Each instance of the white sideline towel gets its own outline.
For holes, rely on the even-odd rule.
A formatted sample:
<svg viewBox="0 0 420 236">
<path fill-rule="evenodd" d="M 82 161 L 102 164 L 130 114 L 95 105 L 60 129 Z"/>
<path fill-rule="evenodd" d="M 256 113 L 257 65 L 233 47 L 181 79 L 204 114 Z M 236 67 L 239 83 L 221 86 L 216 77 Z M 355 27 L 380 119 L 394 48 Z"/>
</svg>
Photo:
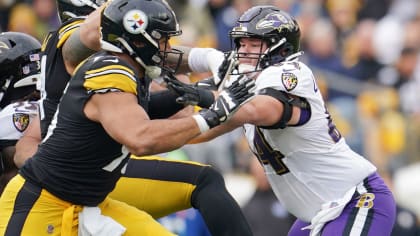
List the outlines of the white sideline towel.
<svg viewBox="0 0 420 236">
<path fill-rule="evenodd" d="M 311 221 L 311 225 L 302 228 L 302 230 L 309 229 L 311 229 L 310 236 L 319 236 L 324 225 L 328 222 L 336 218 L 340 215 L 344 208 L 351 199 L 354 193 L 355 193 L 356 187 L 352 187 L 344 196 L 344 197 L 335 201 L 331 201 L 323 204 L 321 210 L 313 217 Z"/>
<path fill-rule="evenodd" d="M 84 207 L 82 211 L 79 214 L 79 219 L 78 236 L 121 236 L 127 229 L 111 218 L 107 216 L 102 215 L 99 207 Z"/>
</svg>

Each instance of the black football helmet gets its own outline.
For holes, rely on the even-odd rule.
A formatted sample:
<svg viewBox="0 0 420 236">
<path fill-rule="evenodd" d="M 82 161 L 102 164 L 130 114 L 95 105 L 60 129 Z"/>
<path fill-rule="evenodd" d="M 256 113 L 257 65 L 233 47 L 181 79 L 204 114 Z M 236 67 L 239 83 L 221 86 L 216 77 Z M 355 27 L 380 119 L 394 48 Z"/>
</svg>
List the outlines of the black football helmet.
<svg viewBox="0 0 420 236">
<path fill-rule="evenodd" d="M 36 91 L 36 84 L 41 75 L 40 72 L 41 68 L 40 61 L 41 58 L 40 53 L 41 45 L 38 40 L 31 36 L 20 32 L 5 32 L 0 34 L 0 108 L 3 108 L 15 100 L 21 99 Z"/>
<path fill-rule="evenodd" d="M 71 18 L 82 17 L 84 17 L 88 15 L 101 5 L 107 1 L 105 0 L 57 0 L 57 4 L 58 12 L 61 22 L 65 22 L 67 20 Z"/>
<path fill-rule="evenodd" d="M 182 57 L 182 52 L 178 50 L 166 48 L 159 48 L 159 40 L 164 39 L 169 40 L 170 37 L 179 35 L 183 32 L 179 29 L 179 25 L 174 12 L 165 0 L 113 0 L 103 11 L 101 22 L 101 34 L 102 32 L 101 45 L 102 49 L 114 52 L 122 52 L 127 53 L 145 69 L 146 74 L 151 78 L 155 78 L 159 76 L 162 68 L 173 73 L 179 68 Z M 172 60 L 177 62 L 169 65 L 166 58 L 171 54 L 171 58 L 178 58 Z"/>
<path fill-rule="evenodd" d="M 262 50 L 258 53 L 237 54 L 237 58 L 244 57 L 251 57 L 259 60 L 259 62 L 255 69 L 255 72 L 261 70 L 271 65 L 273 65 L 288 59 L 293 55 L 299 52 L 300 42 L 300 31 L 298 23 L 292 16 L 276 7 L 266 5 L 268 6 L 255 6 L 246 11 L 239 19 L 234 27 L 229 34 L 236 51 L 240 48 L 239 39 L 245 37 L 262 39 L 267 42 L 268 49 L 263 52 Z"/>
</svg>

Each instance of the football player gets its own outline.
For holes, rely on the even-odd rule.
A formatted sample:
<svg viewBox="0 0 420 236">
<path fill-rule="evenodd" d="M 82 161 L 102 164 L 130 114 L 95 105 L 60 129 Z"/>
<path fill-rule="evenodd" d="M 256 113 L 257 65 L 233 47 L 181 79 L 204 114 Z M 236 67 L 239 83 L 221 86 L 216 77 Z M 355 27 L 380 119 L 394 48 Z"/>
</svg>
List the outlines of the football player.
<svg viewBox="0 0 420 236">
<path fill-rule="evenodd" d="M 333 120 L 326 107 L 311 69 L 299 60 L 300 34 L 299 26 L 294 18 L 287 13 L 273 6 L 255 6 L 246 11 L 239 19 L 230 34 L 239 63 L 229 77 L 233 80 L 242 74 L 255 79 L 257 88 L 255 97 L 239 109 L 229 121 L 209 131 L 194 141 L 207 140 L 242 126 L 251 149 L 258 158 L 277 197 L 290 212 L 298 218 L 290 230 L 288 236 L 315 235 L 329 236 L 344 235 L 390 235 L 395 219 L 396 205 L 392 194 L 373 164 L 363 157 L 351 150 L 334 124 Z"/>
<path fill-rule="evenodd" d="M 114 188 L 121 174 L 126 172 L 129 167 L 126 163 L 130 154 L 141 155 L 160 153 L 178 148 L 196 135 L 218 125 L 226 120 L 240 105 L 251 97 L 252 83 L 245 79 L 229 87 L 214 101 L 214 105 L 199 114 L 185 118 L 169 120 L 148 120 L 149 72 L 165 67 L 165 59 L 169 53 L 174 53 L 168 42 L 169 38 L 180 33 L 174 13 L 164 1 L 138 1 L 115 0 L 101 13 L 101 47 L 105 50 L 91 56 L 77 67 L 72 78 L 68 84 L 46 135 L 33 158 L 27 160 L 16 177 L 10 181 L 1 199 L 0 232 L 8 234 L 32 234 L 41 235 L 46 232 L 50 234 L 75 234 L 77 222 L 79 231 L 96 234 L 100 231 L 108 232 L 115 231 L 125 235 L 171 235 L 143 212 L 125 204 L 106 197 Z M 161 99 L 161 102 L 175 102 L 171 100 Z M 13 202 L 17 202 L 12 206 L 8 206 Z"/>
<path fill-rule="evenodd" d="M 157 218 L 167 215 L 176 211 L 193 207 L 199 210 L 206 222 L 210 231 L 214 235 L 251 235 L 250 229 L 237 203 L 227 190 L 222 176 L 213 167 L 194 162 L 171 161 L 157 156 L 139 157 L 133 156 L 128 162 L 126 171 L 117 183 L 115 189 L 109 194 L 112 198 L 122 201 L 145 211 Z M 60 29 L 49 34 L 43 44 L 45 67 L 45 74 L 41 89 L 42 96 L 40 108 L 41 126 L 35 121 L 18 143 L 15 157 L 15 161 L 18 166 L 22 166 L 26 159 L 34 154 L 41 140 L 41 132 L 43 139 L 46 135 L 49 125 L 60 101 L 65 86 L 78 63 L 100 48 L 99 40 L 100 34 L 99 27 L 96 22 L 100 20 L 100 14 L 104 5 L 100 2 L 92 2 L 86 5 L 75 6 L 73 1 L 59 0 L 58 7 L 61 19 L 63 23 Z M 162 92 L 152 93 L 149 114 L 151 118 L 159 118 L 166 117 L 185 107 L 175 102 L 166 106 L 160 100 L 175 100 L 174 93 Z M 209 58 L 223 58 L 223 54 L 212 49 L 196 49 L 202 54 L 207 53 Z M 212 98 L 207 98 L 207 102 L 203 106 L 212 102 Z M 148 70 L 153 72 L 153 66 Z M 91 13 L 88 18 L 84 16 Z M 201 97 L 206 97 L 202 92 Z M 217 63 L 213 68 L 218 67 Z"/>
<path fill-rule="evenodd" d="M 39 78 L 40 74 L 40 51 L 41 45 L 36 39 L 29 35 L 17 32 L 4 32 L 0 34 L 0 123 L 2 128 L 0 130 L 0 196 L 7 182 L 16 174 L 18 170 L 13 161 L 13 156 L 16 143 L 28 127 L 36 115 L 38 107 L 35 100 L 39 99 L 39 94 L 36 90 L 36 82 Z"/>
</svg>

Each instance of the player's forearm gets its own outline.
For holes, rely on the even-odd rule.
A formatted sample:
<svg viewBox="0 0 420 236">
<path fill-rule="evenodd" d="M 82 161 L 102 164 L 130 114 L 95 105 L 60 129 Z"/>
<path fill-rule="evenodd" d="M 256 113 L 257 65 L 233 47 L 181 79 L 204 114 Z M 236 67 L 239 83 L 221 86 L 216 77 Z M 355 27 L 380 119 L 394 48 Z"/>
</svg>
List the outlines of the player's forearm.
<svg viewBox="0 0 420 236">
<path fill-rule="evenodd" d="M 17 167 L 20 168 L 22 167 L 26 160 L 30 158 L 36 153 L 40 140 L 30 136 L 24 136 L 17 142 L 16 147 L 16 151 L 14 157 L 14 162 Z"/>
<path fill-rule="evenodd" d="M 190 47 L 182 46 L 171 46 L 175 49 L 179 50 L 183 52 L 183 55 L 182 60 L 177 72 L 180 73 L 188 73 L 192 71 L 189 66 L 188 63 L 188 59 L 190 52 L 191 48 Z M 175 60 L 178 58 L 175 58 L 170 55 L 169 54 L 168 61 L 172 62 L 176 62 Z"/>
<path fill-rule="evenodd" d="M 144 128 L 135 133 L 137 137 L 135 143 L 132 142 L 131 148 L 129 148 L 132 153 L 139 156 L 151 155 L 170 151 L 181 147 L 187 143 L 191 139 L 200 134 L 200 130 L 196 122 L 193 118 L 189 117 L 188 118 L 174 119 L 169 122 L 166 120 L 150 120 L 150 125 L 145 126 Z"/>
</svg>

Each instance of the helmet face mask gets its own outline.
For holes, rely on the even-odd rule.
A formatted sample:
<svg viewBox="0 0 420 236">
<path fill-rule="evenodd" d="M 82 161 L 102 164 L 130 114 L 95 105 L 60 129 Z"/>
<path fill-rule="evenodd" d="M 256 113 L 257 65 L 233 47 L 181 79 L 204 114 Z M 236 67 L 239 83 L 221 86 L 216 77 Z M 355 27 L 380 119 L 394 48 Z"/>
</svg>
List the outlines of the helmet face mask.
<svg viewBox="0 0 420 236">
<path fill-rule="evenodd" d="M 174 72 L 179 65 L 182 55 L 180 51 L 169 48 L 169 42 L 170 37 L 182 34 L 178 22 L 174 13 L 167 3 L 163 0 L 152 1 L 148 0 L 138 0 L 134 1 L 126 0 L 113 0 L 107 7 L 102 14 L 101 23 L 101 34 L 102 32 L 101 45 L 102 49 L 109 51 L 122 53 L 123 52 L 128 54 L 146 70 L 153 68 L 158 68 Z M 179 62 L 172 65 L 167 64 L 167 57 L 177 56 Z"/>
<path fill-rule="evenodd" d="M 290 56 L 299 52 L 300 34 L 300 29 L 295 19 L 287 13 L 273 6 L 257 6 L 251 8 L 240 17 L 235 26 L 229 34 L 233 45 L 236 50 L 240 49 L 240 38 L 247 38 L 260 39 L 265 42 L 266 48 L 262 44 L 259 52 L 255 53 L 238 53 L 237 56 L 240 61 L 248 58 L 259 59 L 253 71 L 259 71 L 271 65 L 274 65 L 286 60 Z"/>
<path fill-rule="evenodd" d="M 41 67 L 40 62 L 41 58 L 40 53 L 41 44 L 33 37 L 23 33 L 13 32 L 0 33 L 0 108 L 2 108 L 15 100 L 19 100 L 32 93 L 36 90 L 36 83 L 40 78 L 40 73 Z"/>
</svg>

